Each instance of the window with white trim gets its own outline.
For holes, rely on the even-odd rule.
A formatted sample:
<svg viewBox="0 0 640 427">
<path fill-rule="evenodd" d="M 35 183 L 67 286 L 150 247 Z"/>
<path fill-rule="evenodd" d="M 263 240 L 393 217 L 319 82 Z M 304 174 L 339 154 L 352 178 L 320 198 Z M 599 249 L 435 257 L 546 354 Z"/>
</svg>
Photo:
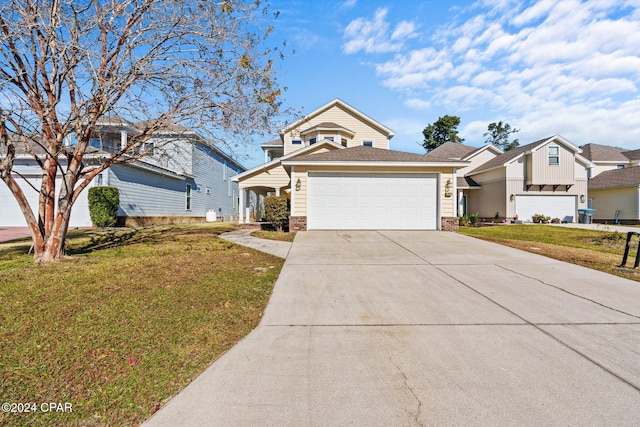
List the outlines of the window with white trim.
<svg viewBox="0 0 640 427">
<path fill-rule="evenodd" d="M 551 166 L 555 166 L 559 165 L 559 147 L 557 146 L 552 146 L 548 147 L 548 164 Z"/>
<path fill-rule="evenodd" d="M 373 141 L 369 140 L 364 140 L 363 142 L 363 146 L 368 147 L 373 147 Z"/>
<path fill-rule="evenodd" d="M 292 139 L 292 144 L 296 145 L 300 145 L 302 144 L 302 140 L 298 139 L 294 139 L 293 141 Z"/>
<path fill-rule="evenodd" d="M 186 210 L 191 210 L 192 189 L 191 184 L 186 184 Z"/>
</svg>

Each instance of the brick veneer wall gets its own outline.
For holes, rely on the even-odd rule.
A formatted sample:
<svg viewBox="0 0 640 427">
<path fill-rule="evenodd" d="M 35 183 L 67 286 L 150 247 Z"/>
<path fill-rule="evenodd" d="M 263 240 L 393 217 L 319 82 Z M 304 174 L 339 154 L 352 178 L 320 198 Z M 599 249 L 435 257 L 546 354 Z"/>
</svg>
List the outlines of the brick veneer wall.
<svg viewBox="0 0 640 427">
<path fill-rule="evenodd" d="M 289 231 L 306 231 L 307 229 L 307 217 L 305 216 L 290 216 L 289 221 Z"/>
<path fill-rule="evenodd" d="M 441 223 L 442 231 L 446 231 L 457 232 L 459 231 L 459 218 L 457 217 L 442 217 L 441 219 Z"/>
</svg>

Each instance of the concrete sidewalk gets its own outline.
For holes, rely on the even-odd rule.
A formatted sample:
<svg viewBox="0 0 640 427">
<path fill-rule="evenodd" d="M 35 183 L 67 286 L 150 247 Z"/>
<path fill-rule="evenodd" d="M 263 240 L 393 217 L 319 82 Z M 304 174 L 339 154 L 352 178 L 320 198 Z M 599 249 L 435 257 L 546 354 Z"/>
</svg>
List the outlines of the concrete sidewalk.
<svg viewBox="0 0 640 427">
<path fill-rule="evenodd" d="M 298 232 L 261 324 L 144 424 L 149 426 L 258 425 L 326 426 L 331 425 L 403 426 L 425 425 L 640 425 L 640 283 L 453 233 L 437 232 L 371 232 Z"/>
<path fill-rule="evenodd" d="M 291 248 L 292 244 L 289 242 L 264 239 L 252 237 L 250 233 L 254 230 L 239 230 L 231 232 L 223 233 L 217 237 L 237 244 L 245 246 L 282 258 L 286 258 Z"/>
</svg>

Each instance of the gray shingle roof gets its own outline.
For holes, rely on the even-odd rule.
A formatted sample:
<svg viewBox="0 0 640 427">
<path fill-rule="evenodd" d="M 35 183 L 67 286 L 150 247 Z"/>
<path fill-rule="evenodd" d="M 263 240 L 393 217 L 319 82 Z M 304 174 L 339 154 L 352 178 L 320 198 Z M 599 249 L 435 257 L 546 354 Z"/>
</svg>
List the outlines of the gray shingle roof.
<svg viewBox="0 0 640 427">
<path fill-rule="evenodd" d="M 630 159 L 625 154 L 625 150 L 621 148 L 589 143 L 580 147 L 583 151 L 582 156 L 592 161 L 620 161 L 625 162 Z"/>
<path fill-rule="evenodd" d="M 640 149 L 635 149 L 637 150 L 625 151 L 623 152 L 624 156 L 630 160 L 632 161 L 639 160 L 640 160 Z"/>
<path fill-rule="evenodd" d="M 457 188 L 460 189 L 481 188 L 481 185 L 479 184 L 469 177 L 457 177 Z"/>
<path fill-rule="evenodd" d="M 459 160 L 467 156 L 480 148 L 465 145 L 460 143 L 452 142 L 446 142 L 427 153 L 423 156 L 430 158 L 433 161 L 444 161 Z"/>
<path fill-rule="evenodd" d="M 640 184 L 640 167 L 629 167 L 631 168 L 616 169 L 602 172 L 589 180 L 588 183 L 588 190 L 594 190 L 608 188 L 622 187 L 639 186 Z"/>
<path fill-rule="evenodd" d="M 283 147 L 283 143 L 282 140 L 278 139 L 276 139 L 271 141 L 270 141 L 260 144 L 261 147 L 273 147 L 277 146 L 279 147 Z"/>
<path fill-rule="evenodd" d="M 291 157 L 289 161 L 307 161 L 330 162 L 416 162 L 427 163 L 435 161 L 424 155 L 370 147 L 360 146 L 334 150 L 325 152 Z M 441 162 L 447 160 L 437 160 Z"/>
</svg>

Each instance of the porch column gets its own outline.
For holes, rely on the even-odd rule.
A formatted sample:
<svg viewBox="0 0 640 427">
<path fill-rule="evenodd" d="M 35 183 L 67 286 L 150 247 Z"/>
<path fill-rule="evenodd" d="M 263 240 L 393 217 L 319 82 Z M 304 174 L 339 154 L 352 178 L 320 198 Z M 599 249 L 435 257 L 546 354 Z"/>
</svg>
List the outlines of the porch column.
<svg viewBox="0 0 640 427">
<path fill-rule="evenodd" d="M 276 196 L 280 196 L 280 188 L 278 187 L 279 188 L 275 188 L 275 190 Z"/>
<path fill-rule="evenodd" d="M 123 130 L 122 132 L 121 130 L 121 139 L 120 144 L 121 142 L 121 148 L 123 149 L 127 146 L 128 138 L 127 132 Z"/>
<path fill-rule="evenodd" d="M 243 220 L 245 204 L 245 189 L 243 188 L 239 188 L 239 208 L 238 206 L 239 216 L 238 223 L 241 224 L 244 222 Z"/>
</svg>

